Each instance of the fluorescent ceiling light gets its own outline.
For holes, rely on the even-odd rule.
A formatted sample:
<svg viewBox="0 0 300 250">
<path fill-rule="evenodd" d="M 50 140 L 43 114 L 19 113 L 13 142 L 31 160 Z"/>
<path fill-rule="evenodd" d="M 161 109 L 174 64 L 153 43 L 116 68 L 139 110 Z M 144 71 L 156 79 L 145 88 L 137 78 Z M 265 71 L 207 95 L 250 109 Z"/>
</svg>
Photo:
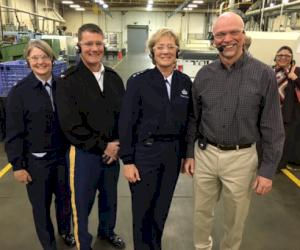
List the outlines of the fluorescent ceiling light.
<svg viewBox="0 0 300 250">
<path fill-rule="evenodd" d="M 201 0 L 194 0 L 193 3 L 196 4 L 203 4 L 205 2 Z"/>
<path fill-rule="evenodd" d="M 75 8 L 76 11 L 85 11 L 85 8 L 81 7 L 79 8 Z"/>
<path fill-rule="evenodd" d="M 66 0 L 61 2 L 63 3 L 61 4 L 73 4 L 74 2 L 73 1 Z"/>
<path fill-rule="evenodd" d="M 289 0 L 282 0 L 282 3 L 286 4 L 289 3 Z"/>
<path fill-rule="evenodd" d="M 103 6 L 104 9 L 108 8 L 108 4 L 104 3 Z"/>
<path fill-rule="evenodd" d="M 182 9 L 186 11 L 191 11 L 193 9 L 191 8 L 186 7 Z"/>
<path fill-rule="evenodd" d="M 153 4 L 154 1 L 152 0 L 148 0 L 148 4 Z"/>
<path fill-rule="evenodd" d="M 197 8 L 198 7 L 197 4 L 188 4 L 188 6 L 186 7 L 191 8 Z"/>
<path fill-rule="evenodd" d="M 274 3 L 270 3 L 270 7 L 274 7 L 276 5 Z"/>
<path fill-rule="evenodd" d="M 77 4 L 68 5 L 72 8 L 80 8 L 80 5 Z"/>
</svg>

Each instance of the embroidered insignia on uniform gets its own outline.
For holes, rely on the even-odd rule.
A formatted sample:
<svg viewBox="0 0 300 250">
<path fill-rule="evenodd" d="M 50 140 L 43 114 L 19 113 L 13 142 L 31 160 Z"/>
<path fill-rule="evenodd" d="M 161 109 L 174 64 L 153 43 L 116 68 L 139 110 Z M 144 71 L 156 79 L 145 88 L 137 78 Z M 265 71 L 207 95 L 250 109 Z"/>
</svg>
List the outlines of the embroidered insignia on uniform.
<svg viewBox="0 0 300 250">
<path fill-rule="evenodd" d="M 188 95 L 188 91 L 185 89 L 184 88 L 181 92 L 182 95 Z"/>
</svg>

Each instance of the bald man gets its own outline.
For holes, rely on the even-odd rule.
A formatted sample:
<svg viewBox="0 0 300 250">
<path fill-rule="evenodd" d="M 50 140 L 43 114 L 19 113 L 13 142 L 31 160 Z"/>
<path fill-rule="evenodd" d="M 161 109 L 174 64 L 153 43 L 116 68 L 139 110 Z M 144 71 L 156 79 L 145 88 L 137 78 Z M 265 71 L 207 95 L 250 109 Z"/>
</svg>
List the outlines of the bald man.
<svg viewBox="0 0 300 250">
<path fill-rule="evenodd" d="M 194 240 L 195 250 L 211 250 L 213 242 L 211 236 L 215 205 L 222 196 L 224 215 L 222 223 L 223 233 L 219 249 L 224 250 L 238 250 L 240 247 L 244 225 L 248 212 L 251 197 L 252 189 L 259 195 L 264 195 L 272 190 L 272 179 L 281 156 L 284 139 L 284 133 L 276 81 L 273 71 L 266 65 L 251 57 L 244 50 L 245 35 L 244 24 L 240 16 L 233 13 L 224 13 L 218 17 L 213 27 L 214 45 L 219 50 L 219 59 L 209 65 L 202 67 L 196 76 L 192 89 L 193 99 L 193 109 L 190 114 L 187 137 L 188 144 L 187 151 L 187 157 L 184 167 L 187 174 L 193 176 L 195 201 L 194 222 Z M 260 169 L 257 171 L 258 163 L 255 143 L 261 139 L 263 150 L 263 157 Z"/>
</svg>

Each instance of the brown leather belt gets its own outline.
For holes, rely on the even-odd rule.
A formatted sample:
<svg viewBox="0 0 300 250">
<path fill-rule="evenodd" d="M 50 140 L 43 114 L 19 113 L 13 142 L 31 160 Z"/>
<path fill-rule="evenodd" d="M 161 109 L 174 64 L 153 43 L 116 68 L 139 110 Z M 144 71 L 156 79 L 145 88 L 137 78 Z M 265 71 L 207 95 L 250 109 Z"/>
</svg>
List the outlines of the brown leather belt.
<svg viewBox="0 0 300 250">
<path fill-rule="evenodd" d="M 207 143 L 216 147 L 221 150 L 225 151 L 234 150 L 243 149 L 251 147 L 252 145 L 251 143 L 247 144 L 230 145 L 224 145 L 212 142 L 208 140 L 207 139 Z"/>
</svg>

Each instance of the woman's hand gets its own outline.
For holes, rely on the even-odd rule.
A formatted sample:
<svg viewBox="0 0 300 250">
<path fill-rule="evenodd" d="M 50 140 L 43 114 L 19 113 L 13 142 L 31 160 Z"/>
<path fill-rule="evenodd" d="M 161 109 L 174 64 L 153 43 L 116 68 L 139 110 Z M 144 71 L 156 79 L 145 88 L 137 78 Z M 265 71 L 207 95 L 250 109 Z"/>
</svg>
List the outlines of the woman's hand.
<svg viewBox="0 0 300 250">
<path fill-rule="evenodd" d="M 30 175 L 26 170 L 22 169 L 20 170 L 14 171 L 14 176 L 16 180 L 22 183 L 27 184 L 32 181 L 32 179 Z"/>
<path fill-rule="evenodd" d="M 293 65 L 289 74 L 288 73 L 288 78 L 294 81 L 295 80 L 299 77 L 294 73 L 296 66 L 295 64 L 294 67 Z"/>
</svg>

